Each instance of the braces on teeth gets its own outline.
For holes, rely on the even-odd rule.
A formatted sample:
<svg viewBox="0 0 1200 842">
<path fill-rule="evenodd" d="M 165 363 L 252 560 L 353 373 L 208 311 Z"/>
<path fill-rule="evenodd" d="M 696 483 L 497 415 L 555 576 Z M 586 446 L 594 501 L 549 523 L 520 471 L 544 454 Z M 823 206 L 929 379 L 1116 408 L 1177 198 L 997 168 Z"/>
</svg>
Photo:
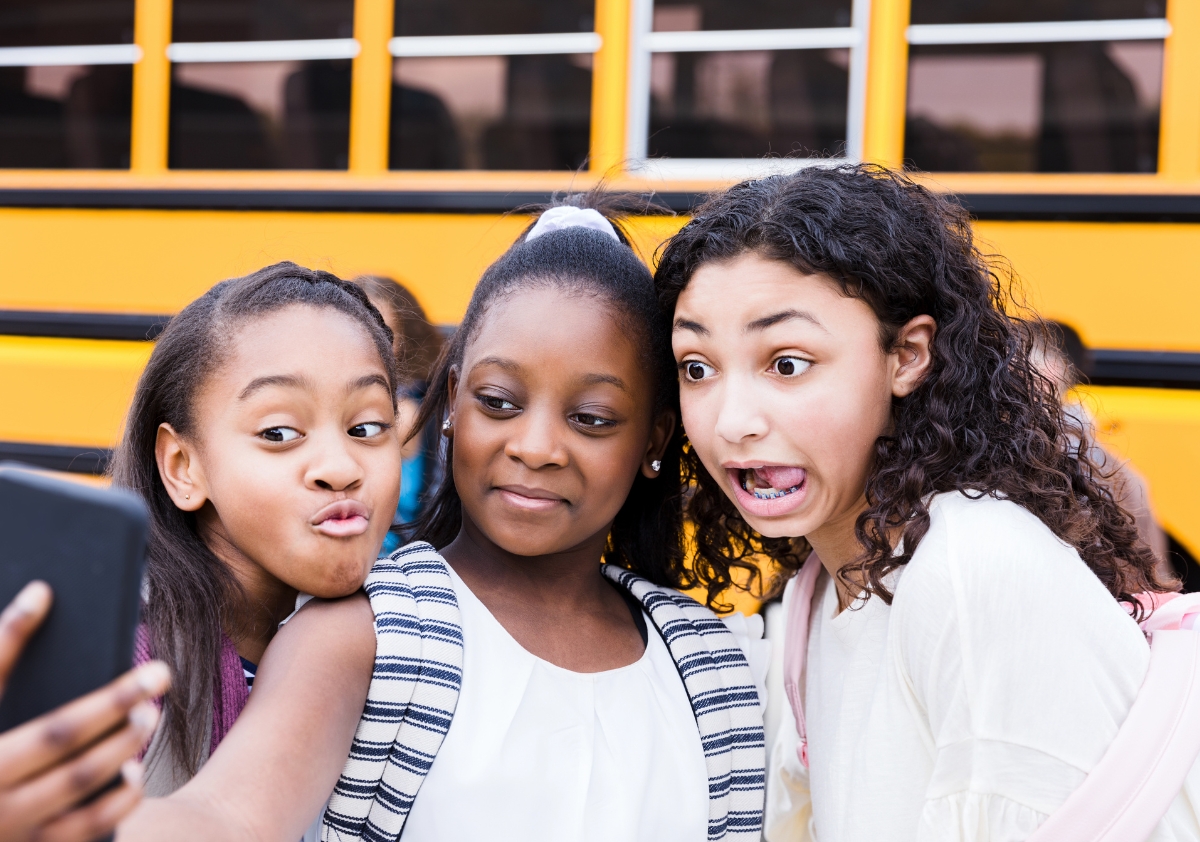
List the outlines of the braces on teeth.
<svg viewBox="0 0 1200 842">
<path fill-rule="evenodd" d="M 799 489 L 801 485 L 796 485 L 783 490 L 752 489 L 747 487 L 748 475 L 743 475 L 741 483 L 744 490 L 749 492 L 758 499 L 773 499 L 793 493 Z"/>
</svg>

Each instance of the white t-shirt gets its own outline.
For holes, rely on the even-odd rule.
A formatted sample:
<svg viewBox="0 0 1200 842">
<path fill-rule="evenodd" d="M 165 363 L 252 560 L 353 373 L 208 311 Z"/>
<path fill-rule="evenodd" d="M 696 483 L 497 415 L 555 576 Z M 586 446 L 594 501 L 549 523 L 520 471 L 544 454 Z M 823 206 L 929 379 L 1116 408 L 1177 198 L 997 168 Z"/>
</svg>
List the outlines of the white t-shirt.
<svg viewBox="0 0 1200 842">
<path fill-rule="evenodd" d="M 1149 648 L 1139 628 L 1078 556 L 1029 511 L 1013 503 L 988 497 L 974 500 L 953 492 L 932 499 L 930 528 L 908 564 L 892 575 L 893 605 L 876 598 L 837 614 L 836 592 L 826 573 L 819 578 L 811 618 L 804 692 L 811 769 L 799 764 L 794 719 L 785 714 L 771 757 L 768 784 L 767 838 L 773 842 L 1015 842 L 1026 839 L 1074 790 L 1103 755 L 1131 707 L 1149 664 Z M 1155 842 L 1200 840 L 1200 773 L 1195 769 L 1151 838 Z"/>
<path fill-rule="evenodd" d="M 511 636 L 454 572 L 450 571 L 460 609 L 464 643 L 463 680 L 451 726 L 414 803 L 404 829 L 404 842 L 613 842 L 695 842 L 708 838 L 708 774 L 694 714 L 677 668 L 663 640 L 649 622 L 645 654 L 632 665 L 596 673 L 577 673 L 556 666 L 529 653 Z M 766 653 L 756 651 L 751 663 L 765 671 Z"/>
</svg>

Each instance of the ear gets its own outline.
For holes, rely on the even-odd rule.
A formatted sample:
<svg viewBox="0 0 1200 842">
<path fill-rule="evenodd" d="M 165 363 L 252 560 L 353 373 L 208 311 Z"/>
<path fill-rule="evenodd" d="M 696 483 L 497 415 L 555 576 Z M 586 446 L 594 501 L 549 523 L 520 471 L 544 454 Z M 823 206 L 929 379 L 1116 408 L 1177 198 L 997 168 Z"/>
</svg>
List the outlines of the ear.
<svg viewBox="0 0 1200 842">
<path fill-rule="evenodd" d="M 677 418 L 675 412 L 670 409 L 660 414 L 656 419 L 651 431 L 650 440 L 641 465 L 641 473 L 648 478 L 656 478 L 660 473 L 660 469 L 655 469 L 651 464 L 661 460 L 670 441 L 677 424 Z"/>
<path fill-rule="evenodd" d="M 932 345 L 937 329 L 936 321 L 930 315 L 920 315 L 907 322 L 898 332 L 891 353 L 891 370 L 892 394 L 896 397 L 904 397 L 916 390 L 928 374 L 932 366 Z"/>
<path fill-rule="evenodd" d="M 155 453 L 160 477 L 175 506 L 184 511 L 195 512 L 203 506 L 207 499 L 207 491 L 202 470 L 195 447 L 176 432 L 171 425 L 162 422 L 157 431 Z"/>
</svg>

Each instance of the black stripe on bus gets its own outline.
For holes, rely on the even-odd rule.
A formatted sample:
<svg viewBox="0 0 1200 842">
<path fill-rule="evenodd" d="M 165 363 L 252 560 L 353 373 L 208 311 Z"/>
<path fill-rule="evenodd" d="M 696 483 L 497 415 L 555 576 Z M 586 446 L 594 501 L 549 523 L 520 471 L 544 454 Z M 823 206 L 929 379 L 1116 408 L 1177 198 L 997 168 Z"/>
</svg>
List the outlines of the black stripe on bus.
<svg viewBox="0 0 1200 842">
<path fill-rule="evenodd" d="M 112 456 L 112 450 L 105 448 L 85 448 L 77 446 L 69 446 L 0 441 L 0 462 L 14 462 L 43 469 L 67 472 L 98 475 L 104 473 Z"/>
<path fill-rule="evenodd" d="M 172 317 L 165 315 L 152 315 L 80 312 L 0 310 L 0 335 L 117 340 L 152 340 L 160 334 Z"/>
<path fill-rule="evenodd" d="M 0 207 L 29 208 L 84 208 L 188 210 L 197 209 L 374 212 L 504 213 L 547 202 L 555 195 L 547 191 L 286 190 L 182 189 L 0 189 Z M 986 220 L 1152 222 L 1200 222 L 1200 195 L 1140 194 L 1096 194 L 966 193 L 956 196 L 975 218 Z M 669 191 L 650 194 L 629 194 L 665 210 L 687 213 L 707 197 L 703 192 Z"/>
<path fill-rule="evenodd" d="M 1089 379 L 1094 385 L 1129 386 L 1190 389 L 1200 389 L 1200 353 L 1138 351 L 1107 349 L 1092 349 L 1092 368 Z"/>
</svg>

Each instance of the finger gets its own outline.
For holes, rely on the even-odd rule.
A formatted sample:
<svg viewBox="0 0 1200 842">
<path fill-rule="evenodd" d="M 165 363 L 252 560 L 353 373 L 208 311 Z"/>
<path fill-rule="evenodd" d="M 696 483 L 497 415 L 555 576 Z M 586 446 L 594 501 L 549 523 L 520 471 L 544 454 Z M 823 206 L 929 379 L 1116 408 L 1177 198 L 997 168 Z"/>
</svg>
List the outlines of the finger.
<svg viewBox="0 0 1200 842">
<path fill-rule="evenodd" d="M 129 761 L 120 768 L 124 782 L 114 790 L 105 794 L 87 806 L 74 810 L 44 826 L 37 838 L 39 842 L 92 842 L 113 832 L 119 822 L 124 818 L 139 804 L 143 794 L 141 783 L 141 766 L 135 761 Z"/>
<path fill-rule="evenodd" d="M 8 678 L 28 640 L 49 611 L 52 599 L 51 588 L 44 582 L 36 580 L 27 584 L 0 613 L 0 692 L 2 692 Z"/>
<path fill-rule="evenodd" d="M 139 703 L 162 694 L 169 684 L 169 671 L 164 663 L 150 662 L 125 674 L 105 687 L 14 729 L 0 735 L 0 786 L 6 786 L 28 778 L 68 758 L 125 722 L 130 710 Z"/>
<path fill-rule="evenodd" d="M 32 821 L 36 826 L 72 808 L 110 783 L 128 760 L 135 756 L 151 732 L 157 720 L 157 712 L 152 706 L 139 724 L 130 724 L 90 748 L 77 757 L 50 770 L 13 790 L 9 803 L 18 814 Z"/>
</svg>

